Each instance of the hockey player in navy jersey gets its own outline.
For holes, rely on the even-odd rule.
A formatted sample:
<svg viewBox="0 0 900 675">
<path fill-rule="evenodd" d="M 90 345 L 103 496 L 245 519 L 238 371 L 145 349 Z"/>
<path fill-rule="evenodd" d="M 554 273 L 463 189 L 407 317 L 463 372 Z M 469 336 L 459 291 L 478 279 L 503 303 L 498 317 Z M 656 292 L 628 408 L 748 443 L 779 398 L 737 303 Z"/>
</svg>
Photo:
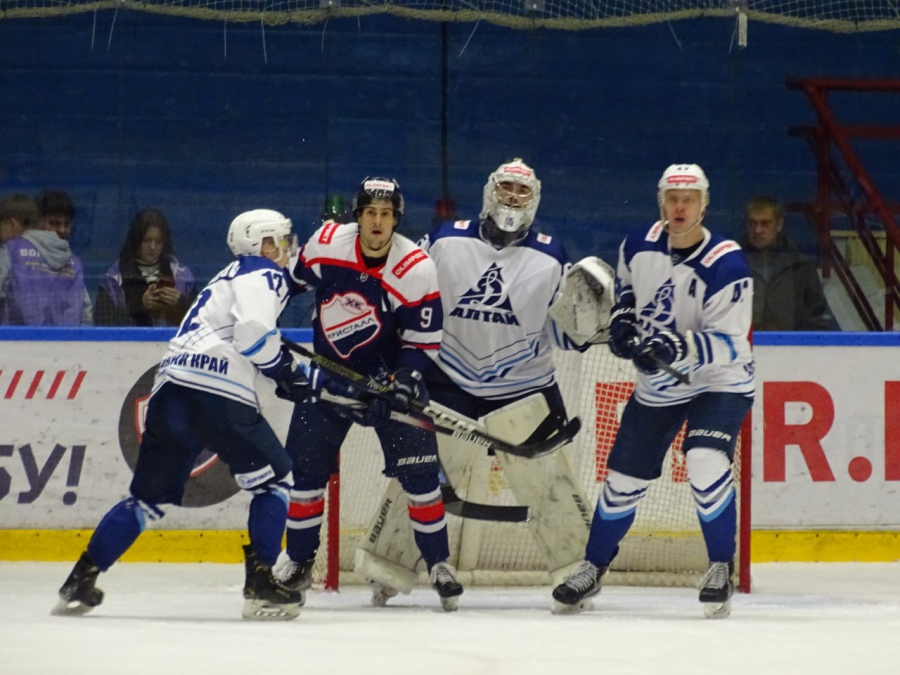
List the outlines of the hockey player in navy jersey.
<svg viewBox="0 0 900 675">
<path fill-rule="evenodd" d="M 420 243 L 437 266 L 444 315 L 443 340 L 435 362 L 424 374 L 432 399 L 475 421 L 482 419 L 489 432 L 503 435 L 503 420 L 530 431 L 542 424 L 551 431 L 567 419 L 565 406 L 556 381 L 551 346 L 567 349 L 577 348 L 548 315 L 548 310 L 561 289 L 570 263 L 562 242 L 532 228 L 541 197 L 541 184 L 532 168 L 518 158 L 502 164 L 490 174 L 483 190 L 482 208 L 478 219 L 439 223 Z M 552 578 L 559 581 L 580 562 L 587 535 L 586 501 L 563 452 L 539 459 L 522 459 L 499 453 L 497 459 L 518 502 L 532 508 L 529 526 Z M 370 529 L 361 546 L 372 558 L 367 574 L 378 581 L 373 590 L 373 603 L 380 606 L 405 586 L 399 567 L 414 565 L 415 558 L 404 554 L 412 545 L 397 527 L 392 527 L 389 512 L 386 525 L 380 524 L 380 533 Z M 442 435 L 438 439 L 441 461 L 450 484 L 465 492 L 472 471 L 488 471 L 483 448 Z M 555 481 L 565 481 L 565 489 L 551 489 Z M 387 502 L 396 486 L 389 486 L 382 503 Z M 381 541 L 373 547 L 369 543 L 377 536 Z"/>
<path fill-rule="evenodd" d="M 54 614 L 80 615 L 101 604 L 104 595 L 95 585 L 98 576 L 120 558 L 150 523 L 163 517 L 167 505 L 179 505 L 192 468 L 204 448 L 217 454 L 228 465 L 238 486 L 251 493 L 248 522 L 250 544 L 245 547 L 246 566 L 244 619 L 291 619 L 299 615 L 300 593 L 276 581 L 271 570 L 278 557 L 285 528 L 291 465 L 289 456 L 262 415 L 254 386 L 258 372 L 275 380 L 278 387 L 292 390 L 295 398 L 308 384 L 304 373 L 282 349 L 277 321 L 288 300 L 288 282 L 283 270 L 292 251 L 291 221 L 278 212 L 261 209 L 240 214 L 230 225 L 227 243 L 237 259 L 213 278 L 191 306 L 158 369 L 146 416 L 146 422 L 129 496 L 106 513 L 60 591 Z"/>
<path fill-rule="evenodd" d="M 313 339 L 315 352 L 365 375 L 383 380 L 390 387 L 388 396 L 367 400 L 368 407 L 349 416 L 346 408 L 319 401 L 297 403 L 292 416 L 286 446 L 293 459 L 294 482 L 288 515 L 287 554 L 277 570 L 281 579 L 301 592 L 310 588 L 312 567 L 319 544 L 324 507 L 324 492 L 330 475 L 338 470 L 338 453 L 353 421 L 375 428 L 385 459 L 384 475 L 398 479 L 405 493 L 408 517 L 420 552 L 445 611 L 453 611 L 463 590 L 448 559 L 449 552 L 446 522 L 440 488 L 437 449 L 434 434 L 390 419 L 391 411 L 408 412 L 411 399 L 427 402 L 428 393 L 421 376 L 439 350 L 442 331 L 442 310 L 434 263 L 422 249 L 395 231 L 404 212 L 404 199 L 394 179 L 366 178 L 353 197 L 352 211 L 358 222 L 341 224 L 329 221 L 316 231 L 288 267 L 296 292 L 314 288 L 316 312 L 313 321 Z"/>
<path fill-rule="evenodd" d="M 602 579 L 632 523 L 637 508 L 653 480 L 660 476 L 666 451 L 686 419 L 687 427 L 683 448 L 691 487 L 709 559 L 709 568 L 701 580 L 699 599 L 708 618 L 721 618 L 729 616 L 736 543 L 736 508 L 732 464 L 736 441 L 743 420 L 751 408 L 754 392 L 754 363 L 748 338 L 752 312 L 752 275 L 739 244 L 711 233 L 702 223 L 709 201 L 709 182 L 699 165 L 677 164 L 667 168 L 657 185 L 661 220 L 626 236 L 620 248 L 609 344 L 614 355 L 633 361 L 638 371 L 635 389 L 624 409 L 619 430 L 608 459 L 609 473 L 597 503 L 584 560 L 578 571 L 553 590 L 556 613 L 581 611 L 600 590 Z M 671 367 L 687 376 L 684 383 L 665 371 Z"/>
</svg>

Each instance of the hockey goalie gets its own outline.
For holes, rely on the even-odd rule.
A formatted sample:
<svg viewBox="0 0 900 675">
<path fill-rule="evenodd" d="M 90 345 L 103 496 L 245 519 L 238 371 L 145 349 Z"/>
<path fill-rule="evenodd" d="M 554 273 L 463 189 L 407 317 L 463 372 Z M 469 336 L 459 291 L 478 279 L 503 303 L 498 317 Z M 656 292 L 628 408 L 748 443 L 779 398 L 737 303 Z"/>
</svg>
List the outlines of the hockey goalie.
<svg viewBox="0 0 900 675">
<path fill-rule="evenodd" d="M 605 342 L 613 298 L 613 272 L 600 258 L 588 258 L 572 266 L 561 242 L 532 228 L 540 199 L 541 184 L 532 168 L 517 158 L 491 173 L 484 188 L 482 209 L 478 219 L 441 223 L 420 243 L 437 265 L 444 317 L 442 346 L 434 364 L 424 376 L 431 399 L 482 425 L 489 434 L 514 444 L 553 436 L 568 417 L 556 379 L 551 348 L 587 350 L 592 344 Z M 590 512 L 580 485 L 574 475 L 564 448 L 544 457 L 528 459 L 497 451 L 495 459 L 518 503 L 529 508 L 528 524 L 552 582 L 557 583 L 581 561 L 590 525 Z M 399 592 L 409 593 L 417 582 L 418 552 L 414 546 L 399 483 L 392 481 L 356 554 L 356 572 L 372 582 L 373 604 L 380 607 Z M 482 484 L 491 464 L 483 447 L 442 435 L 438 437 L 440 459 L 448 485 L 470 500 L 478 496 L 475 485 Z M 491 520 L 489 505 L 479 517 Z"/>
</svg>

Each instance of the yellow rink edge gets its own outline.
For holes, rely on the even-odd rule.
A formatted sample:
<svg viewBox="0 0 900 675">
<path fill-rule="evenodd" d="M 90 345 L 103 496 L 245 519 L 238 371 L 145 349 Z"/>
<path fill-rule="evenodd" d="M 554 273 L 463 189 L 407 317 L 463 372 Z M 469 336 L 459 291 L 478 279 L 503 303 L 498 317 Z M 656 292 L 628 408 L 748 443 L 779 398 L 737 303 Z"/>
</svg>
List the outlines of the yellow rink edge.
<svg viewBox="0 0 900 675">
<path fill-rule="evenodd" d="M 862 531 L 812 530 L 802 531 L 756 530 L 752 532 L 751 561 L 755 563 L 776 562 L 885 562 L 900 561 L 900 531 Z M 238 563 L 243 561 L 242 545 L 248 543 L 247 532 L 240 530 L 151 530 L 144 533 L 121 559 L 126 562 L 187 562 Z M 0 561 L 73 561 L 86 547 L 93 530 L 15 530 L 0 530 Z"/>
</svg>

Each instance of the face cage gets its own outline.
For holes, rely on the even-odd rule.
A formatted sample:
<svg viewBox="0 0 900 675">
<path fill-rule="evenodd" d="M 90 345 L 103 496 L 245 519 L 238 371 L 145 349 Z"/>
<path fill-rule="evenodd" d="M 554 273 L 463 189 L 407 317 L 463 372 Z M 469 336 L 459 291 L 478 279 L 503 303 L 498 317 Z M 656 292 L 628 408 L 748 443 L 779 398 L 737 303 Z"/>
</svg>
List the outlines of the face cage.
<svg viewBox="0 0 900 675">
<path fill-rule="evenodd" d="M 498 183 L 492 180 L 485 189 L 486 211 L 484 215 L 490 216 L 497 228 L 504 232 L 513 233 L 529 228 L 535 217 L 537 206 L 533 188 L 527 184 L 506 180 Z M 527 187 L 530 191 L 529 196 L 518 195 L 502 187 L 502 183 L 510 183 Z M 513 205 L 505 202 L 519 202 Z"/>
</svg>

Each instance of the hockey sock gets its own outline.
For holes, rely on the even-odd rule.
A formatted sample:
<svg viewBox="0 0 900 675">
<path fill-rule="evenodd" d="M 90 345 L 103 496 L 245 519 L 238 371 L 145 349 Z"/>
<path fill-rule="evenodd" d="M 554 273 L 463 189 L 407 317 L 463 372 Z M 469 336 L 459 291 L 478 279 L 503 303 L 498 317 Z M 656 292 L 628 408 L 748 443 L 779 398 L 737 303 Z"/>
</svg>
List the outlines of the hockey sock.
<svg viewBox="0 0 900 675">
<path fill-rule="evenodd" d="M 650 481 L 632 477 L 610 470 L 596 508 L 586 549 L 585 558 L 599 567 L 607 567 L 615 555 L 621 540 L 625 537 L 635 518 L 637 506 L 646 494 Z"/>
<path fill-rule="evenodd" d="M 250 542 L 256 551 L 261 561 L 268 565 L 274 565 L 281 550 L 281 543 L 287 517 L 289 485 L 283 482 L 273 483 L 252 491 L 253 495 L 249 506 L 248 527 Z"/>
<path fill-rule="evenodd" d="M 156 520 L 163 517 L 164 513 L 158 506 L 140 501 L 132 497 L 120 502 L 107 512 L 92 535 L 87 548 L 88 553 L 100 570 L 106 571 L 129 549 L 146 527 L 147 519 Z"/>
<path fill-rule="evenodd" d="M 399 479 L 408 497 L 408 512 L 416 543 L 429 569 L 438 562 L 446 561 L 449 557 L 449 548 L 444 506 L 439 485 L 438 475 L 415 475 L 405 476 Z"/>
<path fill-rule="evenodd" d="M 686 455 L 687 466 L 701 528 L 711 562 L 727 562 L 733 559 L 736 549 L 736 508 L 734 484 L 730 461 L 724 452 L 707 448 L 693 448 Z"/>
<path fill-rule="evenodd" d="M 288 507 L 286 539 L 288 556 L 295 562 L 304 562 L 313 557 L 318 549 L 320 541 L 320 533 L 323 521 L 324 509 L 324 486 L 311 487 L 311 482 L 307 479 L 290 491 L 290 502 Z"/>
</svg>

